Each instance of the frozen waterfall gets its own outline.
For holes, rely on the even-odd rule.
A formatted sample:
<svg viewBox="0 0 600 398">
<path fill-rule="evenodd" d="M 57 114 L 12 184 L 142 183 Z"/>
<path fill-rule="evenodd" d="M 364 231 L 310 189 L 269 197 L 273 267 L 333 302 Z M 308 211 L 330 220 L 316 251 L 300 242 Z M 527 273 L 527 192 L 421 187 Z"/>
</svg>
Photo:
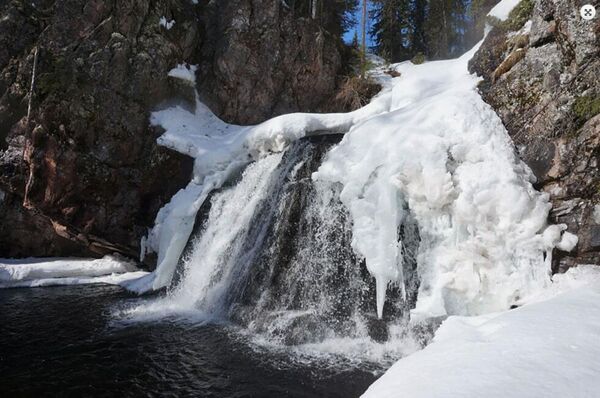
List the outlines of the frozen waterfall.
<svg viewBox="0 0 600 398">
<path fill-rule="evenodd" d="M 458 59 L 414 65 L 408 62 L 390 66 L 401 76 L 394 78 L 377 71 L 384 88 L 366 107 L 348 114 L 293 114 L 280 116 L 257 126 L 233 126 L 222 122 L 198 101 L 194 114 L 178 106 L 153 114 L 153 122 L 167 129 L 159 142 L 196 158 L 194 179 L 159 214 L 146 246 L 160 254 L 156 273 L 131 285 L 132 290 L 143 291 L 169 285 L 192 230 L 197 212 L 210 196 L 214 211 L 223 215 L 205 220 L 203 233 L 195 238 L 192 251 L 186 255 L 180 280 L 167 299 L 178 308 L 188 307 L 238 317 L 233 308 L 249 307 L 260 308 L 269 297 L 261 295 L 249 305 L 247 293 L 259 286 L 266 291 L 282 283 L 283 272 L 275 273 L 269 283 L 259 271 L 269 256 L 264 254 L 272 239 L 280 239 L 286 232 L 273 226 L 278 222 L 257 221 L 257 217 L 280 218 L 279 206 L 287 180 L 295 176 L 280 169 L 295 162 L 277 163 L 283 151 L 286 160 L 298 149 L 291 143 L 307 136 L 348 131 L 339 144 L 333 146 L 305 180 L 312 190 L 326 189 L 345 211 L 344 222 L 338 218 L 331 227 L 345 226 L 340 236 L 350 232 L 349 244 L 358 264 L 363 260 L 376 285 L 376 316 L 385 318 L 386 299 L 391 309 L 401 302 L 413 305 L 413 319 L 456 314 L 476 314 L 502 310 L 544 287 L 548 282 L 552 248 L 571 246 L 573 235 L 563 233 L 565 227 L 545 225 L 550 206 L 547 196 L 534 190 L 532 172 L 515 154 L 514 147 L 498 116 L 477 94 L 478 77 L 468 74 L 467 64 L 478 46 Z M 300 282 L 304 276 L 316 281 L 322 267 L 346 267 L 339 259 L 327 257 L 326 248 L 306 258 L 294 252 L 294 261 L 305 270 L 291 274 Z M 316 194 L 302 211 L 326 214 L 323 194 Z M 415 248 L 402 231 L 413 222 L 418 229 L 420 242 Z M 299 248 L 312 241 L 310 234 L 290 235 L 290 247 Z M 249 164 L 236 186 L 214 193 Z M 405 260 L 413 255 L 418 267 L 407 276 Z M 416 279 L 420 282 L 416 303 L 409 299 Z M 302 291 L 296 300 L 310 300 Z M 322 300 L 324 307 L 334 305 Z M 262 284 L 255 285 L 259 274 Z M 289 253 L 284 262 L 292 261 Z"/>
</svg>

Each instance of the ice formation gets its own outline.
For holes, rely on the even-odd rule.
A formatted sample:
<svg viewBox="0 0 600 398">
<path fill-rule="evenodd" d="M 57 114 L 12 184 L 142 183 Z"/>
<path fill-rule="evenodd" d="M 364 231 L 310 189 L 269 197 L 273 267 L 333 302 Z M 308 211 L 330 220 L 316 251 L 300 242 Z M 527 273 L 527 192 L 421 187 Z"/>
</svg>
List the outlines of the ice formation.
<svg viewBox="0 0 600 398">
<path fill-rule="evenodd" d="M 338 146 L 331 151 L 315 178 L 343 183 L 341 199 L 350 210 L 353 220 L 354 248 L 363 256 L 378 285 L 378 314 L 382 312 L 384 295 L 388 282 L 402 283 L 402 246 L 396 230 L 409 208 L 418 221 L 421 237 L 418 261 L 421 287 L 415 313 L 430 316 L 449 314 L 476 314 L 504 309 L 526 292 L 544 286 L 549 279 L 549 264 L 544 262 L 544 253 L 559 243 L 542 236 L 550 206 L 545 194 L 537 193 L 532 186 L 533 176 L 527 166 L 516 157 L 512 143 L 497 115 L 480 97 L 475 89 L 478 79 L 467 72 L 467 63 L 474 53 L 475 49 L 456 60 L 432 62 L 417 66 L 406 62 L 395 69 L 402 74 L 393 87 L 392 111 L 354 126 Z"/>
<path fill-rule="evenodd" d="M 30 287 L 79 284 L 98 283 L 121 284 L 145 276 L 148 272 L 138 271 L 133 263 L 113 256 L 106 256 L 100 259 L 60 258 L 32 258 L 15 260 L 11 259 L 0 259 L 0 288 L 13 287 Z"/>
<path fill-rule="evenodd" d="M 158 143 L 195 158 L 194 177 L 186 188 L 178 192 L 160 212 L 144 246 L 158 253 L 158 266 L 155 272 L 130 286 L 132 290 L 141 292 L 166 286 L 170 283 L 178 260 L 190 236 L 197 211 L 211 192 L 248 164 L 271 153 L 283 151 L 291 141 L 313 134 L 347 132 L 339 145 L 331 151 L 313 179 L 342 185 L 341 199 L 352 216 L 353 248 L 358 255 L 365 258 L 368 269 L 377 281 L 377 312 L 381 317 L 389 282 L 403 286 L 402 264 L 403 244 L 397 230 L 409 214 L 417 220 L 421 237 L 418 259 L 421 285 L 414 315 L 424 317 L 449 314 L 477 314 L 505 309 L 525 295 L 548 284 L 552 248 L 567 250 L 576 244 L 576 236 L 564 233 L 565 226 L 545 226 L 550 205 L 546 195 L 535 191 L 531 184 L 534 178 L 528 167 L 516 157 L 511 140 L 497 115 L 479 96 L 476 89 L 478 78 L 468 73 L 467 64 L 477 47 L 458 59 L 414 65 L 409 62 L 392 65 L 401 75 L 396 78 L 385 78 L 383 91 L 364 107 L 348 114 L 290 114 L 277 117 L 255 126 L 238 126 L 224 123 L 197 99 L 194 113 L 178 106 L 155 112 L 151 122 L 166 129 Z"/>
</svg>

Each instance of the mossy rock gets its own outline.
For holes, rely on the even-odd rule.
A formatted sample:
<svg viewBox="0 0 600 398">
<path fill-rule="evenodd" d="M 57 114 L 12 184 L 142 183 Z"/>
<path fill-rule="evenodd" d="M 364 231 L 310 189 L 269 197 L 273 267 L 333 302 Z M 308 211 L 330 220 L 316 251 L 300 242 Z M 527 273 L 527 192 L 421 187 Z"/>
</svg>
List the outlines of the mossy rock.
<svg viewBox="0 0 600 398">
<path fill-rule="evenodd" d="M 576 98 L 572 106 L 572 111 L 576 119 L 578 127 L 582 126 L 586 122 L 600 112 L 600 97 L 596 96 L 583 96 Z"/>
<path fill-rule="evenodd" d="M 422 53 L 420 52 L 416 54 L 411 60 L 412 63 L 417 65 L 419 64 L 423 64 L 426 60 L 425 55 Z"/>
<path fill-rule="evenodd" d="M 522 0 L 509 14 L 508 18 L 503 23 L 508 30 L 513 31 L 521 29 L 525 23 L 529 20 L 532 14 L 534 6 L 535 0 Z"/>
<path fill-rule="evenodd" d="M 527 21 L 531 18 L 535 2 L 534 0 L 522 0 L 509 14 L 507 19 L 503 21 L 495 17 L 491 16 L 486 16 L 486 23 L 493 27 L 500 28 L 510 31 L 516 31 L 522 28 Z"/>
</svg>

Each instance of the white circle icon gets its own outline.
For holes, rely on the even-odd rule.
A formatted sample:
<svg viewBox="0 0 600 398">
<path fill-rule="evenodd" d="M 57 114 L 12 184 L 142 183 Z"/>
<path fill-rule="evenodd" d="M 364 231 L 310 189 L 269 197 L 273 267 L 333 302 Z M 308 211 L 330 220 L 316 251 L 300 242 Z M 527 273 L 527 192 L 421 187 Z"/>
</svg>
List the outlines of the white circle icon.
<svg viewBox="0 0 600 398">
<path fill-rule="evenodd" d="M 580 12 L 581 17 L 585 20 L 590 20 L 594 18 L 596 14 L 596 10 L 594 6 L 590 4 L 588 4 L 581 7 Z"/>
</svg>

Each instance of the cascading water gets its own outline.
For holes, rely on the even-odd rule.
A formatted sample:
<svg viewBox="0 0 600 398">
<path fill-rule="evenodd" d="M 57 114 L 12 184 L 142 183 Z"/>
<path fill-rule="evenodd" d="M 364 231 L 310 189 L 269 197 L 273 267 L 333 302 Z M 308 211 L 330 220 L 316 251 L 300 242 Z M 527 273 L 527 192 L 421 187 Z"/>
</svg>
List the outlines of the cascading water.
<svg viewBox="0 0 600 398">
<path fill-rule="evenodd" d="M 167 296 L 142 310 L 143 317 L 156 309 L 162 315 L 185 312 L 233 320 L 256 333 L 286 344 L 313 343 L 333 338 L 373 338 L 381 341 L 397 336 L 394 330 L 407 331 L 404 313 L 413 306 L 411 323 L 452 315 L 475 315 L 505 310 L 548 286 L 552 248 L 573 249 L 578 238 L 566 232 L 566 225 L 547 225 L 548 197 L 532 188 L 533 174 L 517 156 L 500 119 L 477 93 L 478 78 L 469 74 L 467 66 L 478 46 L 458 59 L 414 65 L 408 62 L 392 66 L 401 76 L 393 79 L 380 77 L 385 89 L 365 107 L 347 114 L 292 114 L 279 116 L 255 126 L 234 126 L 221 121 L 199 100 L 193 112 L 176 106 L 153 114 L 153 123 L 166 129 L 159 143 L 195 158 L 194 177 L 159 213 L 142 251 L 158 251 L 157 270 L 128 287 L 135 293 L 171 286 Z M 307 137 L 347 131 L 342 140 L 323 157 L 323 148 Z M 209 194 L 212 207 L 191 245 L 188 241 L 195 216 Z M 221 188 L 240 169 L 253 160 L 235 186 Z M 172 278 L 186 242 L 189 248 L 178 277 Z"/>
<path fill-rule="evenodd" d="M 408 309 L 414 305 L 418 288 L 416 273 L 416 254 L 420 240 L 415 221 L 406 220 L 398 232 L 404 245 L 407 300 L 402 299 L 403 286 L 390 286 L 383 321 L 376 317 L 375 282 L 364 266 L 364 260 L 357 258 L 351 246 L 352 226 L 347 211 L 339 199 L 340 185 L 312 180 L 311 176 L 318 168 L 326 151 L 331 145 L 331 137 L 298 140 L 285 153 L 269 155 L 248 166 L 236 183 L 213 194 L 210 201 L 210 208 L 190 242 L 179 268 L 179 276 L 165 295 L 140 311 L 147 316 L 148 310 L 173 314 L 199 314 L 203 317 L 231 319 L 254 334 L 266 337 L 269 342 L 286 345 L 318 343 L 331 339 L 343 338 L 384 341 L 405 334 Z"/>
</svg>

